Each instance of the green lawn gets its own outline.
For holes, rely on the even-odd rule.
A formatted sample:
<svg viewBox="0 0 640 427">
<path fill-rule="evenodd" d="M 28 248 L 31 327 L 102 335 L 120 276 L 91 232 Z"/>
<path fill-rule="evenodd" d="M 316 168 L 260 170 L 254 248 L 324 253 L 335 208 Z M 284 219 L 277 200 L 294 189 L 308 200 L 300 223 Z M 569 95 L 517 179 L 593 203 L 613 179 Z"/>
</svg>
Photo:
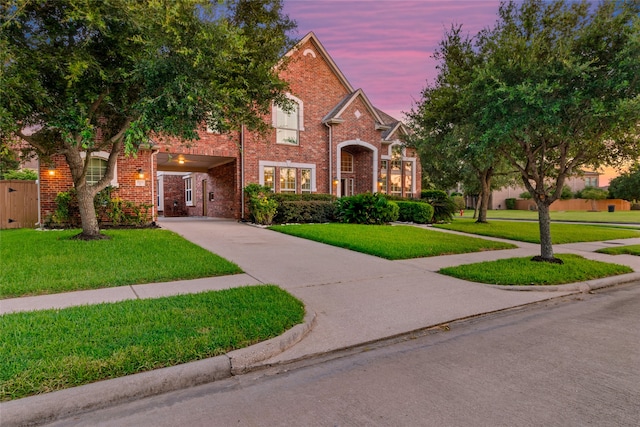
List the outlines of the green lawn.
<svg viewBox="0 0 640 427">
<path fill-rule="evenodd" d="M 480 224 L 471 219 L 462 219 L 456 218 L 452 223 L 435 225 L 436 227 L 464 232 L 468 233 L 534 243 L 540 243 L 538 222 L 529 222 L 490 220 L 488 223 Z M 627 229 L 602 225 L 563 224 L 559 223 L 551 223 L 551 232 L 553 244 L 557 244 L 608 240 L 640 237 L 640 231 L 632 229 Z"/>
<path fill-rule="evenodd" d="M 634 272 L 630 267 L 620 265 L 589 260 L 577 255 L 561 254 L 556 256 L 564 261 L 563 265 L 543 262 L 533 262 L 530 257 L 505 259 L 450 267 L 441 269 L 440 273 L 466 280 L 483 283 L 502 285 L 554 285 L 577 282 Z"/>
<path fill-rule="evenodd" d="M 628 254 L 633 255 L 640 256 L 640 245 L 628 245 L 626 246 L 621 246 L 605 248 L 597 250 L 596 252 L 608 254 L 613 255 Z"/>
<path fill-rule="evenodd" d="M 280 232 L 384 258 L 394 260 L 483 251 L 514 248 L 514 245 L 490 241 L 483 239 L 461 236 L 409 226 L 366 225 L 331 223 L 329 224 L 309 224 L 272 226 L 270 229 Z"/>
<path fill-rule="evenodd" d="M 49 231 L 39 231 L 30 229 L 0 230 L 0 297 L 4 298 L 55 293 L 145 283 L 170 281 L 242 273 L 241 269 L 236 265 L 198 246 L 167 230 L 155 229 L 117 230 L 103 231 L 112 239 L 106 240 L 86 241 L 69 239 L 79 230 Z"/>
<path fill-rule="evenodd" d="M 173 365 L 215 356 L 277 336 L 303 320 L 305 311 L 302 303 L 283 290 L 273 285 L 262 285 L 155 299 L 137 300 L 53 310 L 7 314 L 0 316 L 0 323 L 3 337 L 0 346 L 0 400 L 10 400 Z"/>
<path fill-rule="evenodd" d="M 600 223 L 640 224 L 640 210 L 633 211 L 618 211 L 614 212 L 602 211 L 595 212 L 583 211 L 554 211 L 550 212 L 550 216 L 553 221 L 595 222 Z M 487 210 L 487 217 L 490 219 L 517 219 L 538 220 L 538 211 L 512 210 L 503 210 Z M 473 210 L 465 210 L 463 218 L 473 219 Z"/>
</svg>

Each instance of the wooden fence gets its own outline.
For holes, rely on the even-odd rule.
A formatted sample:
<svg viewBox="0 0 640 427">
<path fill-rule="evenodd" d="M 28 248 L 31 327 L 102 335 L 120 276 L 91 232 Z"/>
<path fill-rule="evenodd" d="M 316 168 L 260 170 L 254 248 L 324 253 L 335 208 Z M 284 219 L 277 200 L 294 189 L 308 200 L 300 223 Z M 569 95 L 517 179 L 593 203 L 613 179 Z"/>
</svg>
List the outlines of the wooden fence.
<svg viewBox="0 0 640 427">
<path fill-rule="evenodd" d="M 18 180 L 8 180 L 4 181 L 0 181 L 0 229 L 19 228 L 31 228 L 35 227 L 38 221 L 38 193 L 36 181 Z"/>
<path fill-rule="evenodd" d="M 609 206 L 614 206 L 614 211 L 629 211 L 630 209 L 631 203 L 625 200 L 619 199 L 590 200 L 580 199 L 570 199 L 568 200 L 557 200 L 550 205 L 550 211 L 590 211 L 594 210 L 599 211 L 605 211 L 609 210 Z M 520 210 L 537 210 L 534 200 L 516 200 L 516 204 L 515 209 Z"/>
</svg>

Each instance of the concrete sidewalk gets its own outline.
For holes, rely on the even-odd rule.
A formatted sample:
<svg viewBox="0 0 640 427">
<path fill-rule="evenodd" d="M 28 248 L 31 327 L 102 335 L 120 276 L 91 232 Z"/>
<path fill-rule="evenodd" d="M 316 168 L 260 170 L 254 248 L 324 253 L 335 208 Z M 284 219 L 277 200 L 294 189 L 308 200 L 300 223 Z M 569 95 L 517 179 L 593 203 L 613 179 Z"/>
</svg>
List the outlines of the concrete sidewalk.
<svg viewBox="0 0 640 427">
<path fill-rule="evenodd" d="M 594 254 L 594 249 L 619 244 L 640 244 L 640 239 L 554 246 L 556 253 L 576 253 L 591 259 L 630 265 L 636 273 L 584 283 L 542 288 L 547 292 L 507 292 L 504 288 L 468 282 L 435 273 L 442 267 L 490 260 L 539 254 L 539 245 L 515 242 L 517 249 L 395 261 L 391 261 L 286 235 L 233 221 L 205 218 L 170 218 L 160 220 L 160 226 L 178 233 L 187 239 L 239 265 L 245 274 L 178 282 L 143 285 L 38 297 L 21 298 L 0 301 L 0 312 L 53 308 L 134 298 L 145 298 L 262 283 L 277 284 L 304 302 L 307 310 L 305 323 L 273 340 L 206 361 L 201 361 L 33 397 L 1 403 L 2 425 L 18 425 L 27 421 L 41 422 L 129 400 L 214 380 L 261 367 L 288 363 L 341 350 L 470 317 L 520 306 L 576 292 L 640 279 L 640 257 Z"/>
</svg>

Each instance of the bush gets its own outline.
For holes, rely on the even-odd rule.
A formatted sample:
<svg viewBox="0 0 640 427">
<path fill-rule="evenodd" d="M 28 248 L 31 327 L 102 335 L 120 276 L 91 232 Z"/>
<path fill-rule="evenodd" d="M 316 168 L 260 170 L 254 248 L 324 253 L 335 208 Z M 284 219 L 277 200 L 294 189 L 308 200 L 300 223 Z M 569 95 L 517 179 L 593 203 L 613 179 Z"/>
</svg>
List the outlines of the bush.
<svg viewBox="0 0 640 427">
<path fill-rule="evenodd" d="M 466 204 L 465 199 L 462 195 L 452 195 L 451 197 L 455 205 L 457 210 L 463 210 L 466 208 Z"/>
<path fill-rule="evenodd" d="M 264 225 L 268 225 L 272 223 L 278 207 L 278 202 L 273 197 L 272 188 L 253 183 L 255 184 L 249 184 L 243 189 L 249 198 L 248 202 L 250 214 L 254 223 Z"/>
<path fill-rule="evenodd" d="M 568 200 L 573 198 L 573 193 L 570 187 L 566 185 L 564 187 L 563 185 L 562 191 L 560 197 L 561 200 Z"/>
<path fill-rule="evenodd" d="M 320 193 L 304 193 L 300 194 L 288 193 L 274 193 L 271 197 L 280 203 L 287 201 L 327 201 L 334 202 L 338 198 L 335 196 L 330 194 Z"/>
<path fill-rule="evenodd" d="M 434 208 L 434 212 L 432 222 L 440 223 L 441 222 L 450 222 L 453 218 L 453 216 L 457 210 L 456 206 L 452 198 L 447 195 L 443 190 L 423 190 L 421 193 L 421 198 L 425 200 Z"/>
<path fill-rule="evenodd" d="M 514 198 L 507 198 L 505 201 L 506 209 L 509 210 L 514 210 L 516 205 L 516 199 Z"/>
<path fill-rule="evenodd" d="M 339 220 L 346 223 L 369 224 L 383 224 L 398 220 L 399 208 L 395 202 L 387 200 L 384 196 L 378 193 L 364 193 L 352 196 L 344 197 L 337 200 L 337 215 Z"/>
<path fill-rule="evenodd" d="M 117 197 L 112 197 L 113 187 L 109 186 L 99 192 L 94 199 L 94 207 L 99 225 L 102 225 L 107 222 L 114 226 L 140 226 L 147 225 L 151 220 L 150 214 L 151 204 L 135 204 L 134 202 L 123 200 Z M 73 188 L 67 192 L 62 192 L 58 193 L 55 200 L 56 204 L 56 209 L 52 217 L 52 221 L 58 226 L 78 227 L 80 224 L 80 216 L 76 189 Z"/>
<path fill-rule="evenodd" d="M 29 169 L 23 169 L 21 170 L 11 170 L 4 173 L 1 179 L 6 180 L 38 180 L 38 175 L 36 171 Z"/>
<path fill-rule="evenodd" d="M 399 214 L 398 221 L 411 222 L 422 224 L 425 224 L 430 222 L 433 216 L 434 210 L 432 206 L 427 203 L 404 201 L 397 201 L 396 203 L 399 208 Z"/>
<path fill-rule="evenodd" d="M 293 201 L 280 201 L 276 213 L 272 221 L 277 224 L 292 223 L 321 223 L 332 222 L 336 220 L 336 202 L 327 200 L 312 200 L 308 201 L 302 200 L 297 200 Z"/>
<path fill-rule="evenodd" d="M 518 196 L 522 199 L 528 200 L 532 199 L 532 195 L 527 191 L 523 192 Z"/>
</svg>

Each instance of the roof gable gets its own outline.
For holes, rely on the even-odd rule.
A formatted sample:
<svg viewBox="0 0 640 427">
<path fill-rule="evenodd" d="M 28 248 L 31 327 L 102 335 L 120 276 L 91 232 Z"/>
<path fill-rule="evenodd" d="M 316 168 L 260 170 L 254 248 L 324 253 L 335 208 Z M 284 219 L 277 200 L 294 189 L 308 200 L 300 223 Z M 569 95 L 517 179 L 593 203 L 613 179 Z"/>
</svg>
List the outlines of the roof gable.
<svg viewBox="0 0 640 427">
<path fill-rule="evenodd" d="M 376 128 L 380 130 L 388 130 L 389 126 L 384 121 L 376 108 L 375 109 L 361 88 L 345 96 L 342 101 L 335 106 L 322 120 L 323 123 L 341 123 L 345 120 L 341 117 L 343 113 L 356 99 L 360 98 L 363 102 L 373 117 L 376 122 Z"/>
<path fill-rule="evenodd" d="M 306 36 L 301 39 L 294 47 L 285 54 L 285 57 L 289 57 L 302 48 L 306 44 L 310 42 L 312 43 L 341 83 L 349 93 L 354 91 L 352 86 L 338 67 L 335 62 L 328 53 L 317 37 L 313 32 L 309 32 Z"/>
</svg>

